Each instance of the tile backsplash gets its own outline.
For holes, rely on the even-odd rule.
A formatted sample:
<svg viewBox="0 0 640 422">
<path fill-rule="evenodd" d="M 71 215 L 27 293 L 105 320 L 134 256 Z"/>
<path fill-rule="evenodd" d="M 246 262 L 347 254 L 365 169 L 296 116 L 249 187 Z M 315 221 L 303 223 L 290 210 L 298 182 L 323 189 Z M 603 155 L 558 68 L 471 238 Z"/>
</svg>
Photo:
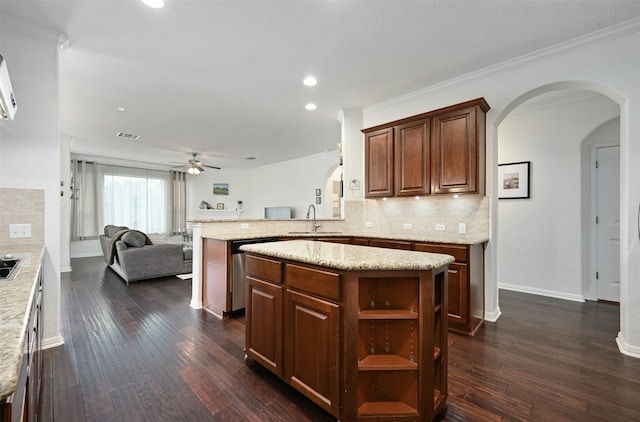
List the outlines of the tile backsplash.
<svg viewBox="0 0 640 422">
<path fill-rule="evenodd" d="M 416 234 L 421 235 L 449 235 L 458 234 L 459 223 L 466 223 L 466 234 L 471 235 L 482 235 L 488 237 L 489 217 L 489 197 L 477 195 L 461 195 L 457 199 L 448 195 L 441 197 L 433 196 L 423 197 L 416 199 L 412 197 L 402 198 L 391 198 L 386 201 L 382 200 L 346 201 L 345 208 L 347 231 L 356 233 L 361 232 L 365 234 L 369 231 L 379 234 L 400 235 Z M 436 225 L 444 225 L 445 231 L 435 231 Z M 405 229 L 404 225 L 410 225 L 412 229 Z M 372 227 L 366 228 L 367 223 L 371 223 Z"/>
<path fill-rule="evenodd" d="M 0 188 L 0 245 L 7 246 L 15 245 L 38 244 L 44 243 L 44 191 L 35 189 L 22 189 Z M 10 224 L 31 224 L 31 237 L 10 239 L 9 236 L 9 228 Z"/>
</svg>

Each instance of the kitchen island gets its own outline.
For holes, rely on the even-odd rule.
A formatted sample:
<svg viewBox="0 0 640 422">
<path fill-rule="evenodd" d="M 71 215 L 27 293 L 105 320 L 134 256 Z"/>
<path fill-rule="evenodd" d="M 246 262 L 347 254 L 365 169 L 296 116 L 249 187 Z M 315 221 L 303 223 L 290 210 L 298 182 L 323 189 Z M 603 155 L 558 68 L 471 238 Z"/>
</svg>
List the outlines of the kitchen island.
<svg viewBox="0 0 640 422">
<path fill-rule="evenodd" d="M 362 246 L 303 240 L 291 240 L 242 246 L 246 255 L 246 329 L 245 348 L 248 364 L 257 363 L 271 371 L 341 421 L 430 421 L 446 411 L 447 387 L 447 267 L 455 258 L 442 254 L 374 248 Z"/>
</svg>

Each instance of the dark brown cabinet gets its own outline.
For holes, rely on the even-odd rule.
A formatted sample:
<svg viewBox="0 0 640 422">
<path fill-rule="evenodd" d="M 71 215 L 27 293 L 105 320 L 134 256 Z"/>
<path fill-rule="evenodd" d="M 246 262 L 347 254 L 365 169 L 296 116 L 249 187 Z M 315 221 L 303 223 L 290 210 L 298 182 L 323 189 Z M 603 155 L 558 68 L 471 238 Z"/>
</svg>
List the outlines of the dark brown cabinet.
<svg viewBox="0 0 640 422">
<path fill-rule="evenodd" d="M 414 243 L 414 250 L 418 251 L 453 255 L 456 261 L 448 265 L 448 309 L 449 329 L 455 331 L 470 335 L 474 334 L 484 321 L 484 244 L 464 245 L 425 243 Z"/>
<path fill-rule="evenodd" d="M 203 266 L 202 270 L 203 290 L 203 308 L 221 318 L 226 318 L 231 310 L 231 270 L 232 266 L 231 255 L 231 246 L 229 241 L 205 238 L 203 241 Z"/>
<path fill-rule="evenodd" d="M 394 173 L 393 156 L 393 128 L 387 128 L 376 131 L 366 134 L 365 153 L 365 161 L 366 197 L 386 197 L 393 196 L 394 192 L 394 186 L 393 177 Z"/>
<path fill-rule="evenodd" d="M 485 186 L 485 113 L 489 109 L 485 101 L 477 105 L 473 105 L 438 115 L 433 118 L 432 155 L 432 193 L 436 194 L 449 193 L 475 193 L 484 194 Z"/>
<path fill-rule="evenodd" d="M 279 376 L 283 376 L 283 353 L 282 349 L 283 339 L 282 333 L 283 325 L 283 303 L 282 266 L 280 262 L 261 257 L 249 256 L 246 261 L 246 278 L 247 282 L 245 332 L 245 351 L 257 362 Z"/>
<path fill-rule="evenodd" d="M 436 194 L 446 194 L 469 193 L 484 194 L 485 176 L 485 113 L 490 109 L 485 99 L 481 98 L 456 105 L 410 117 L 363 130 L 365 134 L 365 171 L 366 197 L 371 198 Z"/>
<path fill-rule="evenodd" d="M 395 155 L 394 160 L 394 165 L 395 169 L 394 178 L 395 196 L 408 196 L 429 194 L 431 189 L 430 182 L 430 119 L 399 125 L 393 128 L 395 137 L 394 148 Z"/>
</svg>

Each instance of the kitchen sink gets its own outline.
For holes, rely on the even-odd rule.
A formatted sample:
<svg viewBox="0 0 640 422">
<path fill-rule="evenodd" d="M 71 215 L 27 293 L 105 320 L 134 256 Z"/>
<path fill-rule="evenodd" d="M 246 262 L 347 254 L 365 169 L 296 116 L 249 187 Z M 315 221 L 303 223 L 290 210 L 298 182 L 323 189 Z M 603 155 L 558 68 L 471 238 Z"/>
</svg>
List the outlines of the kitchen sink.
<svg viewBox="0 0 640 422">
<path fill-rule="evenodd" d="M 13 258 L 10 263 L 4 260 L 0 261 L 0 281 L 8 280 L 12 280 L 17 274 L 19 267 L 20 267 L 21 259 L 17 259 Z"/>
</svg>

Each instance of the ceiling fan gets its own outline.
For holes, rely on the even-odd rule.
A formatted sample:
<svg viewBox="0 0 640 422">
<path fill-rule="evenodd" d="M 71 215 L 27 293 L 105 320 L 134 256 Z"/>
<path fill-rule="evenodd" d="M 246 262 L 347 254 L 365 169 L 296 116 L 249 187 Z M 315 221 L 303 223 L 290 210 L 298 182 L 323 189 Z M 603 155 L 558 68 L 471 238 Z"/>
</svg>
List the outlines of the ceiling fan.
<svg viewBox="0 0 640 422">
<path fill-rule="evenodd" d="M 197 153 L 192 152 L 192 159 L 188 160 L 187 164 L 182 164 L 178 166 L 174 166 L 174 168 L 181 167 L 187 167 L 187 173 L 196 175 L 200 173 L 205 171 L 205 167 L 207 168 L 220 169 L 220 167 L 208 165 L 203 163 L 197 159 Z"/>
</svg>

